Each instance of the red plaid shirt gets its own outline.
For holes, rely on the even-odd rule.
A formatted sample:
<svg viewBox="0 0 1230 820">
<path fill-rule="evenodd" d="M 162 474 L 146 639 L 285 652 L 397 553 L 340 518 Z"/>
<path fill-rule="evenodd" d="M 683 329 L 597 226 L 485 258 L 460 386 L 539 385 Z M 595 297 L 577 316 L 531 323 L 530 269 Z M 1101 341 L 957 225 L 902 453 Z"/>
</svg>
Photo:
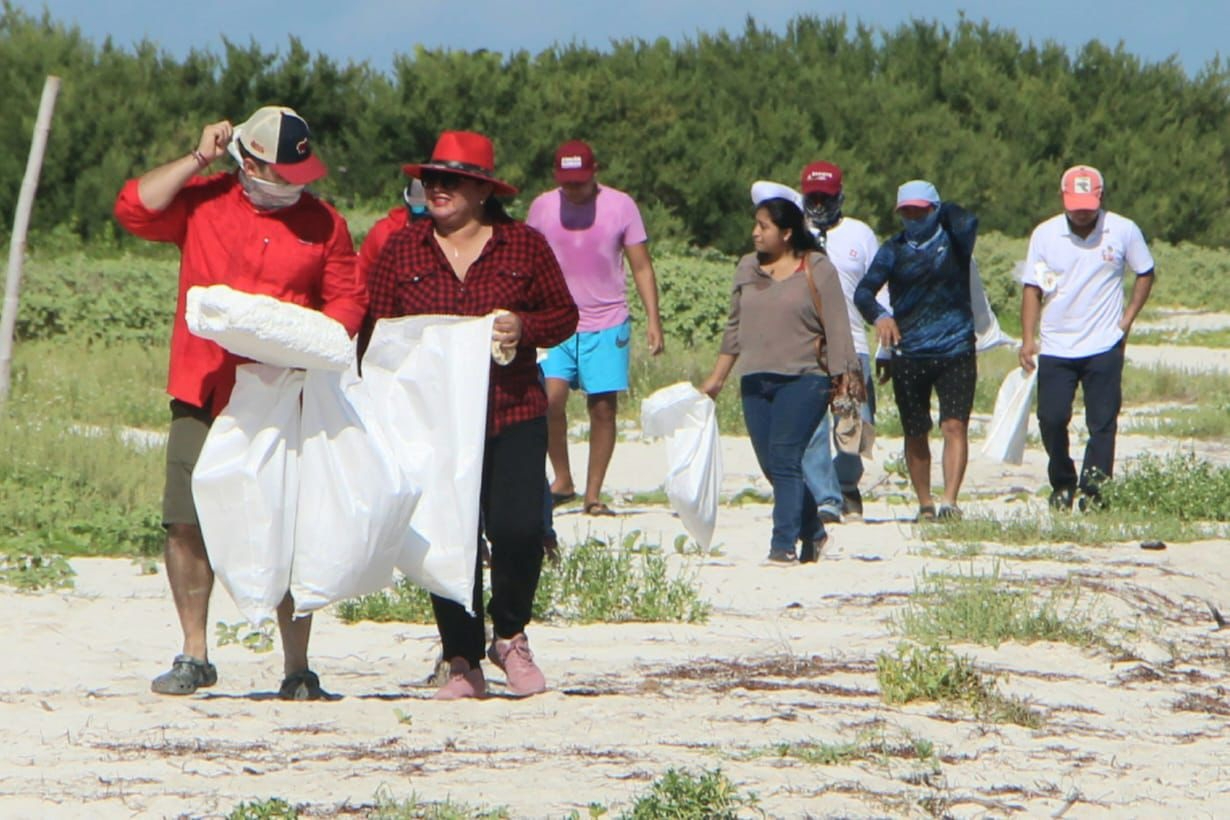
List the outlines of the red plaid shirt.
<svg viewBox="0 0 1230 820">
<path fill-rule="evenodd" d="M 386 243 L 369 275 L 369 320 L 423 314 L 482 316 L 501 308 L 516 313 L 522 321 L 522 333 L 515 359 L 506 366 L 491 365 L 488 405 L 488 436 L 498 435 L 506 426 L 540 417 L 546 414 L 547 403 L 536 362 L 536 348 L 556 346 L 575 332 L 579 313 L 564 281 L 558 262 L 545 239 L 536 231 L 519 222 L 496 223 L 492 236 L 462 281 L 458 279 L 435 238 L 433 221 L 424 219 L 395 232 Z"/>
</svg>

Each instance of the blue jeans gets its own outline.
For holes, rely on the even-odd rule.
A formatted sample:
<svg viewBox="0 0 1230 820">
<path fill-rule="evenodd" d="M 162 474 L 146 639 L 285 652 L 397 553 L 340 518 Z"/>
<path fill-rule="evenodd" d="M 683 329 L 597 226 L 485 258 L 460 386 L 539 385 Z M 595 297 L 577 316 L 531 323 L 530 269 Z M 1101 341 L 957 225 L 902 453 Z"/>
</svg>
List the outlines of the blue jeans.
<svg viewBox="0 0 1230 820">
<path fill-rule="evenodd" d="M 840 452 L 832 457 L 831 414 L 827 412 L 811 437 L 803 458 L 803 470 L 806 483 L 816 500 L 819 508 L 839 515 L 842 509 L 842 493 L 856 492 L 864 471 L 862 459 L 859 455 Z M 858 354 L 864 376 L 867 399 L 861 406 L 862 419 L 874 425 L 875 411 L 875 382 L 869 354 Z"/>
<path fill-rule="evenodd" d="M 824 529 L 817 516 L 815 499 L 803 478 L 802 463 L 803 453 L 827 406 L 830 383 L 828 376 L 812 375 L 790 376 L 768 373 L 752 373 L 741 377 L 742 403 L 746 424 L 760 468 L 772 485 L 774 498 L 771 553 L 794 554 L 797 542 L 801 540 L 806 544 L 824 536 Z"/>
</svg>

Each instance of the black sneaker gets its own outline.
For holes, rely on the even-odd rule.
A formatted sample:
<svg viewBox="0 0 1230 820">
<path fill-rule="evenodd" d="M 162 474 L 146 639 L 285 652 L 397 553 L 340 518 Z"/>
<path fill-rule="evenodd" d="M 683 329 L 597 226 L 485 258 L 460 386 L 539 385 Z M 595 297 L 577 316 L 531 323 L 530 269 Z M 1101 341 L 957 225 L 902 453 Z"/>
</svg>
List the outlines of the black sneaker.
<svg viewBox="0 0 1230 820">
<path fill-rule="evenodd" d="M 789 566 L 796 565 L 800 562 L 795 552 L 781 551 L 771 551 L 766 560 L 766 565 L 783 566 Z"/>
<path fill-rule="evenodd" d="M 842 520 L 841 514 L 828 507 L 818 509 L 817 514 L 819 519 L 822 523 L 827 525 L 832 524 L 840 524 Z"/>
<path fill-rule="evenodd" d="M 310 670 L 305 670 L 286 677 L 283 681 L 278 693 L 280 699 L 290 701 L 304 701 L 325 699 L 326 695 L 321 686 L 317 675 Z"/>
<path fill-rule="evenodd" d="M 1068 512 L 1072 510 L 1074 502 L 1074 488 L 1059 488 L 1053 490 L 1049 499 L 1049 505 L 1053 511 Z"/>
<path fill-rule="evenodd" d="M 940 521 L 960 521 L 963 517 L 963 513 L 959 507 L 955 505 L 941 504 L 935 517 Z"/>
<path fill-rule="evenodd" d="M 843 505 L 842 512 L 844 517 L 854 520 L 862 520 L 863 516 L 863 504 L 860 491 L 857 488 L 849 492 L 843 491 Z"/>
<path fill-rule="evenodd" d="M 169 695 L 191 695 L 199 688 L 206 688 L 214 685 L 217 681 L 217 674 L 215 666 L 203 660 L 182 654 L 175 657 L 171 669 L 155 678 L 151 683 L 151 691 L 158 694 Z"/>
</svg>

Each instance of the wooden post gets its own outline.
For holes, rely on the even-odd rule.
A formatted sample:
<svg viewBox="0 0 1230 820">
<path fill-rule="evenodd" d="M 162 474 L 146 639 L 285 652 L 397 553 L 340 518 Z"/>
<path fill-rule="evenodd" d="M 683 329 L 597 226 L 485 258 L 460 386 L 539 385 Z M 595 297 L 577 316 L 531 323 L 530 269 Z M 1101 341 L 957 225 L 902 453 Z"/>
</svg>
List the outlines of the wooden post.
<svg viewBox="0 0 1230 820">
<path fill-rule="evenodd" d="M 29 222 L 42 165 L 55 102 L 60 86 L 60 77 L 48 76 L 43 89 L 30 151 L 15 213 L 10 245 L 3 310 L 0 314 L 0 405 L 9 397 L 13 338 L 19 304 L 19 295 Z"/>
</svg>

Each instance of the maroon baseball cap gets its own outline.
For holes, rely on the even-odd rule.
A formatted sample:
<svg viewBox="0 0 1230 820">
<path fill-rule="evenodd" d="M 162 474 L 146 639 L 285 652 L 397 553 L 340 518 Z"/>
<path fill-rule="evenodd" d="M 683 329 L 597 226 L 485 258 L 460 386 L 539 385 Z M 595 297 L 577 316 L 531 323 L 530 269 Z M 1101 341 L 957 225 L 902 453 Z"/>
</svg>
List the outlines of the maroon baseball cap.
<svg viewBox="0 0 1230 820">
<path fill-rule="evenodd" d="M 814 193 L 819 193 L 829 196 L 834 196 L 842 192 L 842 171 L 836 164 L 820 161 L 811 163 L 804 168 L 801 177 L 801 189 L 804 196 Z"/>
<path fill-rule="evenodd" d="M 586 182 L 593 178 L 596 167 L 594 156 L 592 150 L 588 144 L 580 140 L 570 140 L 559 147 L 556 152 L 554 166 L 555 181 L 560 184 L 578 182 Z"/>
</svg>

